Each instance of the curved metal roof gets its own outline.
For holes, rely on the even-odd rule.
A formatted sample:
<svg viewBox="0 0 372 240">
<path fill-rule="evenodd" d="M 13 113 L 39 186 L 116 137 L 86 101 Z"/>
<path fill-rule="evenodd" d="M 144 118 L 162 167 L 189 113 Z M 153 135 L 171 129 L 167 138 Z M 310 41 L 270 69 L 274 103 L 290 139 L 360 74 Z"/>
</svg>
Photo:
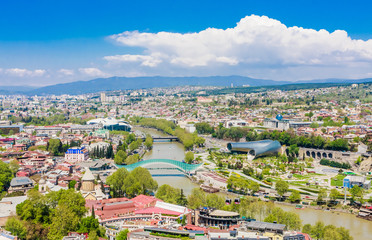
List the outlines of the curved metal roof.
<svg viewBox="0 0 372 240">
<path fill-rule="evenodd" d="M 254 152 L 251 154 L 257 156 L 265 154 L 273 153 L 277 153 L 280 149 L 281 148 L 281 144 L 277 141 L 269 140 L 262 140 L 262 141 L 242 142 L 233 143 L 229 143 L 228 142 L 227 147 L 230 151 L 241 152 L 245 152 L 249 153 L 253 150 Z"/>
</svg>

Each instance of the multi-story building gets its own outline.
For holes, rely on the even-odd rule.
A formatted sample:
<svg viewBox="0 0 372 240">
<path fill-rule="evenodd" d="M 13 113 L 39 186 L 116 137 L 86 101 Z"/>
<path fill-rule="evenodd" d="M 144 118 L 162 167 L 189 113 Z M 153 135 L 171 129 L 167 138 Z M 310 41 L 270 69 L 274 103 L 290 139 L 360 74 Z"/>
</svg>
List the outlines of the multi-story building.
<svg viewBox="0 0 372 240">
<path fill-rule="evenodd" d="M 65 161 L 69 162 L 70 163 L 76 163 L 88 160 L 89 156 L 89 151 L 84 147 L 74 147 L 68 149 L 65 154 Z"/>
</svg>

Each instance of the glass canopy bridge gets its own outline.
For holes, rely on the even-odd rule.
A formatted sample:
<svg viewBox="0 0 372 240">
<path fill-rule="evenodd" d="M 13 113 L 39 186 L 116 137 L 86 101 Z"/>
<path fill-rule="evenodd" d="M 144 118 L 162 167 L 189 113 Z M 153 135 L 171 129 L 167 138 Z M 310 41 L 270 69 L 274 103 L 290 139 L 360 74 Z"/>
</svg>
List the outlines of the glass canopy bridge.
<svg viewBox="0 0 372 240">
<path fill-rule="evenodd" d="M 189 164 L 179 161 L 168 159 L 149 159 L 151 160 L 146 160 L 140 161 L 136 163 L 128 165 L 118 165 L 119 168 L 125 167 L 128 171 L 131 171 L 137 167 L 142 167 L 146 168 L 150 170 L 171 169 L 177 170 L 181 172 L 186 175 L 190 175 L 194 174 L 197 169 L 203 165 L 201 164 Z M 168 174 L 163 174 L 166 175 Z"/>
</svg>

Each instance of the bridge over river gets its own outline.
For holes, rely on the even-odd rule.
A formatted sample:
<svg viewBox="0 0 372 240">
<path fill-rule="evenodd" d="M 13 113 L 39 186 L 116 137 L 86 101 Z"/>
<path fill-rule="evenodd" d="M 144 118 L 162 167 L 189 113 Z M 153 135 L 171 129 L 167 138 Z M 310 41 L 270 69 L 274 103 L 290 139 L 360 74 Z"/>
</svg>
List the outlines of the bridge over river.
<svg viewBox="0 0 372 240">
<path fill-rule="evenodd" d="M 190 164 L 175 160 L 169 159 L 149 159 L 151 160 L 146 160 L 140 161 L 136 163 L 128 165 L 118 165 L 119 168 L 125 167 L 128 171 L 131 171 L 137 167 L 142 167 L 146 168 L 150 170 L 159 170 L 163 169 L 170 170 L 177 170 L 181 172 L 182 174 L 187 175 L 194 174 L 197 169 L 203 165 L 201 164 Z M 163 174 L 155 174 L 158 175 L 165 176 L 178 175 L 176 174 L 169 174 L 165 173 Z"/>
</svg>

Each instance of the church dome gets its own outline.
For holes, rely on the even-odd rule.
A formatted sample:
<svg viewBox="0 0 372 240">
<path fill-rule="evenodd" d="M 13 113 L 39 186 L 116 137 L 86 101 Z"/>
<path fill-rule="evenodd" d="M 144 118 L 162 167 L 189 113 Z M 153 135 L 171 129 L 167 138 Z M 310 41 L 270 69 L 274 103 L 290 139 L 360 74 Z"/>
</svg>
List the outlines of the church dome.
<svg viewBox="0 0 372 240">
<path fill-rule="evenodd" d="M 94 175 L 92 173 L 89 168 L 86 168 L 85 174 L 83 175 L 82 180 L 83 181 L 94 181 L 95 179 Z"/>
</svg>

